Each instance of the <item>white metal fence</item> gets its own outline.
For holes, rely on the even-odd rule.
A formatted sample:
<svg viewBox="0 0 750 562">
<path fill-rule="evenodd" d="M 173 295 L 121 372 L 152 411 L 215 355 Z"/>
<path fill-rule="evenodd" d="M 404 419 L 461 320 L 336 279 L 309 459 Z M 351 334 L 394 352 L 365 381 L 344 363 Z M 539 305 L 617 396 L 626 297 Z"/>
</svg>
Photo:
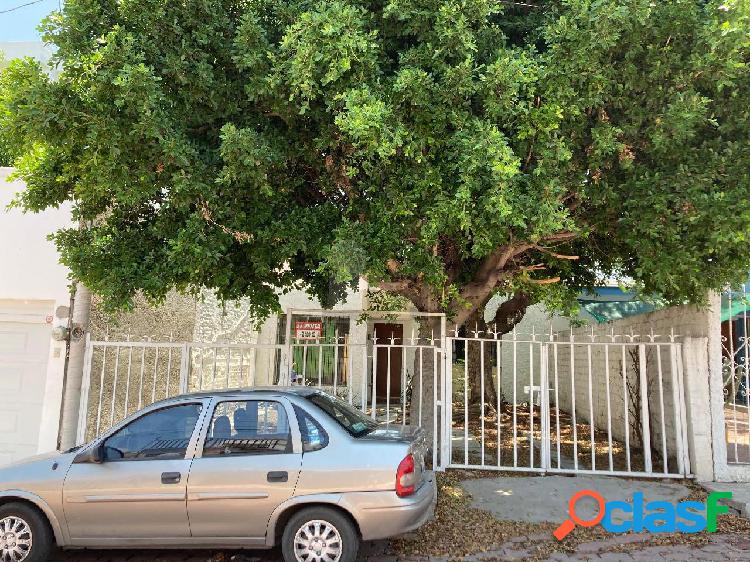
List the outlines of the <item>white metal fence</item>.
<svg viewBox="0 0 750 562">
<path fill-rule="evenodd" d="M 447 382 L 453 405 L 447 425 L 450 429 L 450 467 L 558 473 L 582 473 L 639 476 L 683 477 L 690 474 L 685 417 L 685 403 L 680 344 L 671 337 L 659 342 L 657 336 L 610 336 L 603 339 L 592 335 L 579 342 L 571 334 L 564 338 L 552 334 L 546 337 L 535 334 L 519 335 L 514 332 L 503 337 L 496 334 L 491 338 L 457 336 L 447 339 L 451 375 Z"/>
<path fill-rule="evenodd" d="M 438 419 L 443 417 L 437 397 L 442 388 L 443 338 L 378 338 L 376 331 L 368 342 L 356 343 L 336 334 L 326 340 L 303 341 L 275 344 L 234 344 L 216 343 L 91 340 L 87 342 L 78 431 L 78 444 L 89 441 L 138 410 L 159 400 L 190 392 L 277 385 L 301 385 L 320 388 L 346 401 L 384 424 L 429 424 L 434 430 L 433 465 L 439 465 Z M 432 399 L 425 399 L 425 393 L 418 393 L 412 405 L 412 387 L 430 386 Z"/>
<path fill-rule="evenodd" d="M 727 445 L 727 463 L 732 464 L 750 464 L 750 370 L 748 332 L 749 325 L 748 320 L 748 295 L 745 286 L 739 291 L 726 291 L 722 298 L 723 302 L 722 311 L 726 311 L 722 324 L 722 370 L 724 386 L 724 420 Z"/>
<path fill-rule="evenodd" d="M 674 336 L 591 336 L 520 334 L 474 333 L 474 337 L 436 335 L 403 337 L 402 330 L 380 337 L 376 331 L 362 342 L 336 332 L 326 338 L 268 344 L 129 341 L 88 341 L 78 436 L 79 443 L 90 440 L 139 409 L 158 400 L 191 391 L 292 384 L 318 387 L 338 396 L 384 424 L 424 425 L 433 436 L 433 466 L 558 473 L 588 473 L 639 476 L 683 477 L 690 475 L 681 348 Z"/>
</svg>

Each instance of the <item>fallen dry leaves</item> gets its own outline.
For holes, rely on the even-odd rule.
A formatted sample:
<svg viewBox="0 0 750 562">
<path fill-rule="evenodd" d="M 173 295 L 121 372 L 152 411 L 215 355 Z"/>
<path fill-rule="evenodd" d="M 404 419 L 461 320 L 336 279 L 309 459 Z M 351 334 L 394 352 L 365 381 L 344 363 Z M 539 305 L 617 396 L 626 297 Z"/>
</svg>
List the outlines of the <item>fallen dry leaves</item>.
<svg viewBox="0 0 750 562">
<path fill-rule="evenodd" d="M 518 473 L 503 473 L 484 471 L 451 470 L 438 475 L 438 501 L 434 519 L 423 527 L 408 536 L 392 540 L 390 545 L 392 554 L 405 557 L 411 556 L 446 555 L 459 559 L 469 554 L 495 550 L 515 537 L 531 537 L 530 541 L 518 543 L 517 549 L 528 549 L 527 560 L 544 560 L 555 552 L 572 553 L 583 543 L 608 540 L 613 537 L 599 526 L 588 528 L 577 527 L 562 543 L 553 539 L 552 532 L 558 525 L 551 523 L 528 523 L 517 521 L 500 521 L 488 512 L 471 507 L 471 495 L 460 486 L 461 481 L 476 478 L 502 476 L 529 477 Z M 650 546 L 685 544 L 700 546 L 710 542 L 710 535 L 706 533 L 688 534 L 650 534 L 637 542 L 607 545 L 599 552 L 623 552 L 637 550 Z M 750 521 L 735 514 L 719 516 L 718 533 L 750 537 Z M 704 502 L 708 493 L 695 483 L 682 482 L 692 490 L 687 499 Z"/>
</svg>

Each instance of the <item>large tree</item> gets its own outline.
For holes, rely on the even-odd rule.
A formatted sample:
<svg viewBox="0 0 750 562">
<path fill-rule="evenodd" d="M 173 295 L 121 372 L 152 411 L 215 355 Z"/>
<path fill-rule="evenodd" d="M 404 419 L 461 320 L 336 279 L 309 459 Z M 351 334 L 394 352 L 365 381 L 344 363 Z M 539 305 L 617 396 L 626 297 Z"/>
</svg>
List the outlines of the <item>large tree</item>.
<svg viewBox="0 0 750 562">
<path fill-rule="evenodd" d="M 546 299 L 564 307 L 578 290 L 605 276 L 620 276 L 670 302 L 699 301 L 707 291 L 744 277 L 750 263 L 750 137 L 749 10 L 747 0 L 526 0 L 517 3 L 492 0 L 69 0 L 45 22 L 45 39 L 55 45 L 60 74 L 52 81 L 34 61 L 15 62 L 4 71 L 0 107 L 0 126 L 9 135 L 19 174 L 29 185 L 18 203 L 32 212 L 73 199 L 76 218 L 88 227 L 57 232 L 56 241 L 73 274 L 114 306 L 127 306 L 138 291 L 158 300 L 171 289 L 213 288 L 221 298 L 248 297 L 259 317 L 278 309 L 278 291 L 301 286 L 330 305 L 357 277 L 408 299 L 421 311 L 446 311 L 454 323 L 463 324 L 498 291 L 513 296 L 497 318 L 515 318 L 529 302 Z"/>
</svg>

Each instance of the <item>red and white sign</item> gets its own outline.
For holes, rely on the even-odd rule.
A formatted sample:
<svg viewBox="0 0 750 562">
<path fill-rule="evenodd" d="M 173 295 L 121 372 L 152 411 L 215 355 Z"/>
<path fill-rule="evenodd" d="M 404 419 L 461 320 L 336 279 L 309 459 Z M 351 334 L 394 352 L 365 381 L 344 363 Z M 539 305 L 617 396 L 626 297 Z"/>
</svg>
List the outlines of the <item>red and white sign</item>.
<svg viewBox="0 0 750 562">
<path fill-rule="evenodd" d="M 322 337 L 323 325 L 322 321 L 295 321 L 295 338 L 298 340 L 306 340 L 319 339 Z"/>
</svg>

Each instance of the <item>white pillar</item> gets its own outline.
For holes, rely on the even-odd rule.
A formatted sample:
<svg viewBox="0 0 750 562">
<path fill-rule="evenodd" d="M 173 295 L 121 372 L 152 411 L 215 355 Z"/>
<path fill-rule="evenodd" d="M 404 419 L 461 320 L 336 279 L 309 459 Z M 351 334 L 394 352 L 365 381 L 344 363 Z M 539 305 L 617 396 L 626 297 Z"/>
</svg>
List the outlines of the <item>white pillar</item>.
<svg viewBox="0 0 750 562">
<path fill-rule="evenodd" d="M 714 477 L 714 457 L 716 450 L 713 442 L 714 438 L 712 425 L 714 416 L 712 416 L 713 400 L 707 399 L 711 395 L 708 344 L 708 339 L 704 337 L 685 337 L 683 341 L 682 352 L 688 447 L 690 462 L 690 469 L 699 481 L 712 481 Z"/>
</svg>

